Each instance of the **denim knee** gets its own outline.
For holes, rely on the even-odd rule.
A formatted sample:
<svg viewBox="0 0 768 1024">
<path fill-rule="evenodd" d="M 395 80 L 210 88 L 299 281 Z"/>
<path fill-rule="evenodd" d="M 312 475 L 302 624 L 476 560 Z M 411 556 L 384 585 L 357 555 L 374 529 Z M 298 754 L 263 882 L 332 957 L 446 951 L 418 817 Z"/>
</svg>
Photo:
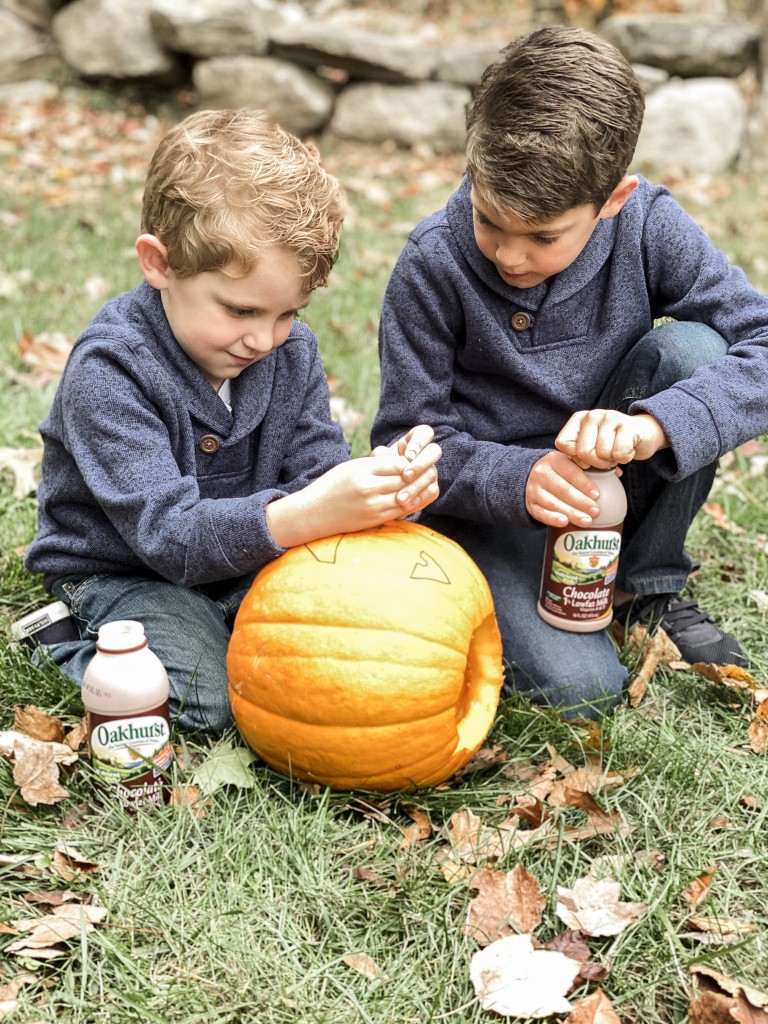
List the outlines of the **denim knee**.
<svg viewBox="0 0 768 1024">
<path fill-rule="evenodd" d="M 534 702 L 552 706 L 565 718 L 595 718 L 614 709 L 622 702 L 627 679 L 627 671 L 620 661 L 614 644 L 607 634 L 579 634 L 567 633 L 548 646 L 536 648 L 529 646 L 522 658 L 519 651 L 517 658 L 509 667 L 507 690 L 524 694 Z"/>
<path fill-rule="evenodd" d="M 727 344 L 720 335 L 706 324 L 694 322 L 675 321 L 659 325 L 640 341 L 650 346 L 657 352 L 658 364 L 656 378 L 657 390 L 661 390 L 681 380 L 688 379 L 700 367 L 716 361 L 727 353 Z"/>
<path fill-rule="evenodd" d="M 619 363 L 610 377 L 596 403 L 598 407 L 611 408 L 626 412 L 633 402 L 644 399 L 663 391 L 680 381 L 690 378 L 699 367 L 710 364 L 726 354 L 727 346 L 722 337 L 710 327 L 702 323 L 674 321 L 660 325 L 641 337 Z"/>
</svg>

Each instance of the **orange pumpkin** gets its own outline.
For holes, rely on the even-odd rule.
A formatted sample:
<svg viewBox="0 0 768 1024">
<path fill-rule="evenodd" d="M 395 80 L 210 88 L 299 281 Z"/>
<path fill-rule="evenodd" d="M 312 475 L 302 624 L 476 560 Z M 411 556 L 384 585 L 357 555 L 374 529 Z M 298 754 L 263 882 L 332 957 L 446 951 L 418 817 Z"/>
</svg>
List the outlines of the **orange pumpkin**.
<svg viewBox="0 0 768 1024">
<path fill-rule="evenodd" d="M 503 678 L 500 638 L 488 585 L 477 566 L 457 543 L 423 526 L 401 520 L 364 532 L 336 536 L 290 550 L 260 571 L 238 612 L 228 652 L 229 693 L 235 720 L 245 740 L 269 765 L 284 773 L 342 789 L 359 788 L 382 792 L 439 784 L 466 763 L 481 744 L 493 724 Z"/>
</svg>

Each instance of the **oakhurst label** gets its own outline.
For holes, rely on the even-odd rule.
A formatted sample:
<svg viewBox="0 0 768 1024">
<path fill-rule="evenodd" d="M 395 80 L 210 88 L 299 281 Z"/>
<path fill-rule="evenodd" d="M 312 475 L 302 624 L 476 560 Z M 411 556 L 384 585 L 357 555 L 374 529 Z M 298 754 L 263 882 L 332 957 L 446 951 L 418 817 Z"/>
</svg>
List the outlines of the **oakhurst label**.
<svg viewBox="0 0 768 1024">
<path fill-rule="evenodd" d="M 127 807 L 143 804 L 163 804 L 164 790 L 168 783 L 165 777 L 171 765 L 173 753 L 170 738 L 166 704 L 143 714 L 120 718 L 101 715 L 91 711 L 89 715 L 89 735 L 93 769 L 102 785 L 110 789 L 122 804 Z"/>
<path fill-rule="evenodd" d="M 549 529 L 541 586 L 540 605 L 551 614 L 572 622 L 593 621 L 610 616 L 621 542 L 621 525 L 604 528 L 577 529 L 570 525 L 559 530 Z"/>
</svg>

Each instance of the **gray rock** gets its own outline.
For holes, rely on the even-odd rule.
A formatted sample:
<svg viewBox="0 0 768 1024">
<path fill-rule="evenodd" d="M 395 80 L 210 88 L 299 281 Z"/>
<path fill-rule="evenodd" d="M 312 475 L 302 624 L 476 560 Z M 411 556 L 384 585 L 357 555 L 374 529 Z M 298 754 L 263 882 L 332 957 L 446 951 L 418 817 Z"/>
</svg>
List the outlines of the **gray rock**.
<svg viewBox="0 0 768 1024">
<path fill-rule="evenodd" d="M 239 54 L 262 55 L 267 53 L 272 30 L 306 16 L 301 8 L 295 5 L 277 3 L 273 0 L 195 0 L 194 4 L 186 0 L 154 0 L 150 16 L 151 25 L 158 42 L 172 50 L 200 57 L 226 56 Z"/>
<path fill-rule="evenodd" d="M 435 51 L 411 40 L 384 35 L 353 27 L 340 18 L 313 20 L 308 25 L 285 26 L 272 32 L 272 51 L 278 57 L 315 67 L 323 65 L 342 68 L 353 78 L 389 82 L 403 82 L 430 78 L 435 70 L 437 55 Z"/>
<path fill-rule="evenodd" d="M 56 98 L 59 94 L 59 88 L 51 82 L 39 79 L 28 79 L 0 85 L 0 104 L 15 103 L 37 102 Z"/>
<path fill-rule="evenodd" d="M 644 93 L 647 95 L 669 80 L 669 73 L 660 68 L 650 66 L 643 64 L 636 64 L 632 66 L 639 80 Z"/>
<path fill-rule="evenodd" d="M 671 81 L 657 89 L 648 97 L 644 122 L 632 166 L 649 164 L 656 168 L 675 166 L 687 171 L 717 173 L 731 166 L 738 155 L 746 127 L 746 108 L 738 88 L 730 79 L 704 78 Z"/>
<path fill-rule="evenodd" d="M 271 57 L 232 56 L 212 59 L 198 62 L 193 69 L 193 81 L 198 93 L 200 106 L 212 108 L 231 108 L 246 107 L 263 109 L 284 128 L 300 136 L 321 130 L 331 117 L 335 95 L 331 87 L 307 70 Z"/>
<path fill-rule="evenodd" d="M 0 9 L 7 10 L 23 20 L 36 27 L 48 27 L 54 14 L 67 0 L 0 0 Z"/>
<path fill-rule="evenodd" d="M 641 63 L 664 69 L 672 75 L 683 77 L 736 77 L 757 59 L 757 32 L 746 20 L 735 18 L 699 18 L 680 15 L 639 15 L 614 15 L 601 22 L 599 28 L 600 34 L 617 46 L 632 63 Z"/>
<path fill-rule="evenodd" d="M 0 10 L 0 82 L 13 82 L 37 76 L 45 59 L 47 49 L 44 37 L 23 20 L 7 10 Z"/>
<path fill-rule="evenodd" d="M 341 138 L 349 138 L 376 144 L 392 140 L 401 145 L 410 146 L 422 143 L 428 145 L 436 152 L 460 152 L 465 144 L 465 109 L 471 98 L 471 91 L 464 87 L 446 83 L 424 82 L 411 85 L 391 85 L 375 83 L 356 83 L 349 86 L 338 96 L 334 113 L 329 127 L 331 132 Z"/>
<path fill-rule="evenodd" d="M 150 27 L 149 16 L 152 0 L 74 0 L 54 16 L 51 29 L 65 61 L 83 76 L 102 76 L 118 79 L 165 77 L 175 70 L 176 60 L 156 42 Z"/>
<path fill-rule="evenodd" d="M 441 48 L 436 65 L 435 78 L 440 81 L 464 85 L 473 88 L 479 84 L 484 71 L 499 55 L 501 47 L 490 43 L 451 45 Z"/>
</svg>

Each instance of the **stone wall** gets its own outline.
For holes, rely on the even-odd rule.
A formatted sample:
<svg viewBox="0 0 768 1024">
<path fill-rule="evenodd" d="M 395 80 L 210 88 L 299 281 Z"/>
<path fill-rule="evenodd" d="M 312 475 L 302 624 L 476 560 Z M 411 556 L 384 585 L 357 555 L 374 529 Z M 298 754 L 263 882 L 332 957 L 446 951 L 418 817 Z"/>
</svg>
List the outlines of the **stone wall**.
<svg viewBox="0 0 768 1024">
<path fill-rule="evenodd" d="M 402 146 L 427 145 L 435 152 L 462 151 L 464 140 L 464 111 L 484 69 L 512 36 L 531 30 L 530 24 L 500 29 L 498 38 L 438 44 L 428 33 L 379 31 L 346 9 L 327 15 L 290 0 L 0 0 L 0 82 L 15 83 L 45 75 L 61 65 L 86 83 L 106 79 L 115 83 L 150 82 L 173 89 L 193 89 L 199 107 L 261 106 L 288 129 L 302 136 L 328 134 L 375 144 L 390 140 Z M 725 15 L 637 15 L 615 15 L 602 21 L 596 30 L 616 44 L 636 67 L 647 94 L 647 112 L 634 166 L 675 167 L 694 172 L 716 172 L 734 165 L 745 153 L 756 90 L 759 32 L 748 21 Z M 6 84 L 1 90 L 13 92 L 17 86 Z"/>
</svg>

